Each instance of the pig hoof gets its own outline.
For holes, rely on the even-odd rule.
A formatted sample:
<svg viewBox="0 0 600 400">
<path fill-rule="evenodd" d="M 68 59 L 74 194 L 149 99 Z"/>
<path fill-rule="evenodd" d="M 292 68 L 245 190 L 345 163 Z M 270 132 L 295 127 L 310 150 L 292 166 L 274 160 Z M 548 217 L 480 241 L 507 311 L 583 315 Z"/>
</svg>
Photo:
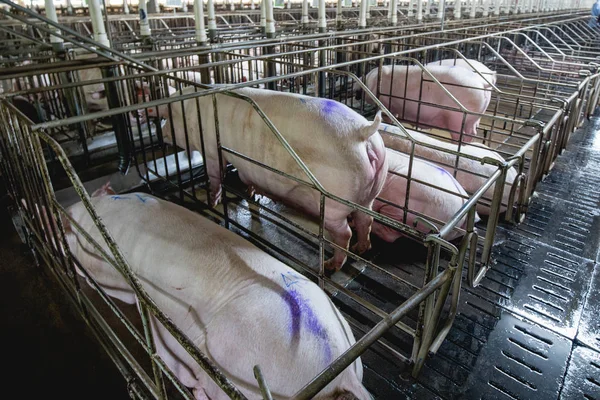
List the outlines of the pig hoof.
<svg viewBox="0 0 600 400">
<path fill-rule="evenodd" d="M 247 193 L 250 198 L 256 200 L 256 196 L 255 198 L 256 192 L 255 187 L 251 185 L 250 184 L 247 188 Z"/>
<path fill-rule="evenodd" d="M 324 263 L 324 268 L 326 272 L 337 272 L 340 268 L 341 270 L 341 265 L 338 263 L 332 258 L 333 259 L 326 260 Z"/>
<path fill-rule="evenodd" d="M 356 254 L 360 255 L 366 252 L 371 249 L 371 245 L 370 240 L 369 242 L 363 243 L 357 242 L 359 243 L 357 243 L 351 247 L 351 251 L 355 253 Z"/>
</svg>

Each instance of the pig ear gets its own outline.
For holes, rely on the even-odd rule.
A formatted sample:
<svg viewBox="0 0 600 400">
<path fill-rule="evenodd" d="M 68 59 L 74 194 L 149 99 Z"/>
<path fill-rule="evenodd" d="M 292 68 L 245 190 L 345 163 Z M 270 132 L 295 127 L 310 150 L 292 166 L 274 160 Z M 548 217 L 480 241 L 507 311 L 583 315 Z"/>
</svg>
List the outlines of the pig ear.
<svg viewBox="0 0 600 400">
<path fill-rule="evenodd" d="M 93 192 L 91 196 L 92 197 L 98 197 L 108 195 L 112 195 L 116 194 L 116 193 L 112 187 L 110 181 L 109 181 L 100 188 Z"/>
<path fill-rule="evenodd" d="M 370 137 L 377 132 L 380 126 L 382 119 L 381 114 L 381 110 L 377 112 L 377 113 L 374 120 L 371 124 L 366 126 L 361 129 L 361 139 L 366 141 Z"/>
</svg>

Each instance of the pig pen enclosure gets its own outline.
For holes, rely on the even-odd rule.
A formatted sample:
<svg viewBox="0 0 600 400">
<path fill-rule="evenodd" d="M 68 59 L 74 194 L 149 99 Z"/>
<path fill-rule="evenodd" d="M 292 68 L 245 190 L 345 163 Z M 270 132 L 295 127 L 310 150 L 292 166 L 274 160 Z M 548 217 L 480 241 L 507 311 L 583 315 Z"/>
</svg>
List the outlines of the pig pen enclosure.
<svg viewBox="0 0 600 400">
<path fill-rule="evenodd" d="M 486 23 L 479 19 L 441 31 L 429 24 L 311 34 L 285 26 L 277 39 L 265 38 L 256 30 L 224 29 L 213 37 L 214 46 L 189 44 L 189 25 L 179 25 L 181 32 L 147 47 L 128 46 L 127 28 L 119 51 L 105 49 L 84 38 L 81 30 L 65 31 L 67 53 L 52 51 L 47 34 L 34 38 L 41 43 L 3 59 L 0 146 L 0 165 L 15 205 L 15 223 L 37 258 L 47 264 L 127 380 L 133 398 L 194 398 L 197 394 L 173 365 L 173 347 L 166 352 L 156 326 L 171 336 L 230 398 L 246 398 L 250 392 L 269 399 L 275 383 L 268 364 L 244 373 L 256 380 L 242 381 L 210 356 L 147 291 L 152 287 L 129 266 L 130 253 L 99 218 L 90 194 L 110 180 L 115 202 L 137 201 L 143 208 L 150 194 L 189 209 L 241 236 L 322 288 L 349 324 L 357 342 L 320 372 L 303 382 L 288 376 L 287 395 L 275 390 L 272 397 L 312 398 L 360 355 L 364 368 L 363 384 L 375 398 L 545 398 L 597 397 L 598 327 L 593 322 L 598 290 L 598 155 L 594 148 L 595 122 L 586 121 L 596 110 L 600 81 L 595 55 L 598 34 L 587 27 L 587 16 L 540 15 Z M 389 173 L 372 210 L 335 185 L 362 168 L 341 137 L 318 144 L 322 118 L 341 126 L 367 126 L 385 142 Z M 76 233 L 81 246 L 122 273 L 138 306 L 119 301 L 84 262 L 74 256 L 68 236 Z M 351 243 L 328 224 L 328 214 L 341 209 L 352 210 L 353 237 Z M 445 63 L 447 67 L 463 65 L 473 82 L 452 83 L 447 76 L 427 72 Z M 86 231 L 67 209 L 80 200 L 98 229 Z M 399 90 L 383 80 L 385 73 L 409 75 L 419 90 Z M 375 219 L 371 249 L 361 249 L 359 233 L 366 214 Z M 459 122 L 458 128 L 432 125 L 432 118 L 420 119 L 426 112 L 447 113 Z M 460 102 L 467 91 L 488 98 L 479 112 Z M 289 187 L 314 200 L 309 207 L 273 187 Z M 246 147 L 229 136 L 235 128 L 258 136 Z M 292 291 L 299 276 L 281 273 L 281 287 Z M 414 104 L 417 116 L 412 120 L 392 103 Z M 422 199 L 449 204 L 442 214 L 422 205 Z M 331 256 L 348 258 L 338 271 L 327 270 Z M 222 181 L 221 203 L 214 206 L 214 181 Z M 467 119 L 480 118 L 474 132 L 465 133 Z M 427 99 L 425 87 L 437 94 Z"/>
</svg>

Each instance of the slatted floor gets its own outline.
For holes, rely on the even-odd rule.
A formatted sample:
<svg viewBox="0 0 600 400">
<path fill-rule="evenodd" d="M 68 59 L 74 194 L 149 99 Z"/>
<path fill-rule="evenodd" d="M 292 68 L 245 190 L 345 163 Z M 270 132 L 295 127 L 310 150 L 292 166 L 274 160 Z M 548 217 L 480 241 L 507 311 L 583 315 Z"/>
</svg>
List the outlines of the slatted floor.
<svg viewBox="0 0 600 400">
<path fill-rule="evenodd" d="M 377 399 L 411 398 L 474 399 L 600 399 L 600 268 L 597 263 L 600 240 L 600 118 L 595 117 L 573 135 L 568 151 L 559 157 L 550 175 L 539 185 L 525 221 L 517 227 L 501 227 L 493 256 L 494 266 L 476 289 L 463 285 L 458 316 L 447 339 L 435 356 L 429 358 L 422 373 L 416 381 L 406 377 L 406 369 L 399 368 L 385 351 L 376 347 L 362 357 L 366 365 L 365 382 Z"/>
</svg>

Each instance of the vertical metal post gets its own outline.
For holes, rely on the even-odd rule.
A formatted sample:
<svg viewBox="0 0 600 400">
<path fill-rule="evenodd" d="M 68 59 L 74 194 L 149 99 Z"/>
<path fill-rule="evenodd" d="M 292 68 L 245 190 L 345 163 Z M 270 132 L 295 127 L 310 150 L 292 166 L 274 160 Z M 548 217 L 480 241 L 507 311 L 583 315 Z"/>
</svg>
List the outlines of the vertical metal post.
<svg viewBox="0 0 600 400">
<path fill-rule="evenodd" d="M 327 30 L 326 14 L 325 9 L 325 0 L 319 0 L 318 19 L 318 27 L 320 33 L 325 33 Z M 319 97 L 325 97 L 326 79 L 326 75 L 324 71 L 320 71 L 318 75 L 319 82 L 318 85 L 318 93 Z M 326 64 L 326 50 L 323 48 L 326 47 L 326 42 L 327 41 L 323 40 L 319 42 L 320 51 L 319 49 L 319 66 L 323 68 Z"/>
<path fill-rule="evenodd" d="M 127 15 L 128 14 L 130 13 L 128 2 L 128 0 L 123 0 L 123 13 Z"/>
<path fill-rule="evenodd" d="M 341 23 L 342 18 L 342 14 L 343 0 L 337 0 L 336 17 L 336 21 L 338 28 Z"/>
<path fill-rule="evenodd" d="M 414 15 L 414 9 L 413 11 L 414 5 L 414 0 L 409 0 L 407 15 L 407 17 L 412 18 Z"/>
<path fill-rule="evenodd" d="M 455 19 L 459 19 L 461 18 L 461 14 L 462 2 L 461 0 L 455 0 L 454 9 L 454 17 Z"/>
<path fill-rule="evenodd" d="M 500 8 L 502 0 L 494 0 L 494 10 L 493 15 L 495 16 L 499 16 L 500 14 Z"/>
<path fill-rule="evenodd" d="M 126 114 L 121 113 L 116 115 L 111 116 L 111 120 L 115 134 L 119 156 L 119 163 L 118 168 L 121 173 L 125 174 L 128 170 L 131 158 L 131 151 L 129 138 L 126 123 Z M 104 83 L 108 104 L 110 109 L 115 109 L 120 108 L 122 104 L 117 87 L 117 82 L 113 81 Z M 104 78 L 112 78 L 118 75 L 118 71 L 117 66 L 111 66 L 102 68 Z"/>
<path fill-rule="evenodd" d="M 490 0 L 483 0 L 483 17 L 487 17 L 489 16 Z"/>
<path fill-rule="evenodd" d="M 476 15 L 476 4 L 478 0 L 471 0 L 470 5 L 471 3 L 471 7 L 469 17 L 472 19 L 474 19 Z"/>
<path fill-rule="evenodd" d="M 216 37 L 217 29 L 214 4 L 213 0 L 208 0 L 207 5 L 208 22 L 208 26 L 209 38 L 210 38 L 212 42 Z"/>
<path fill-rule="evenodd" d="M 265 5 L 266 0 L 262 0 L 261 3 L 260 8 L 261 6 L 261 14 L 260 21 L 261 33 L 265 34 L 266 32 L 266 3 Z"/>
<path fill-rule="evenodd" d="M 138 9 L 139 7 L 140 27 L 140 35 L 145 38 L 146 38 L 150 37 L 151 33 L 151 28 L 150 30 L 149 24 L 146 5 L 146 0 L 139 0 Z"/>
<path fill-rule="evenodd" d="M 308 13 L 308 0 L 303 0 L 302 7 L 302 22 L 303 28 L 306 28 L 307 27 L 309 22 Z"/>
<path fill-rule="evenodd" d="M 183 13 L 187 13 L 188 11 L 188 5 L 187 0 L 183 0 L 182 3 L 182 11 Z"/>
<path fill-rule="evenodd" d="M 267 38 L 274 38 L 276 33 L 273 12 L 273 0 L 263 0 L 263 2 L 266 18 L 265 29 L 265 33 Z M 277 75 L 276 72 L 275 63 L 270 59 L 268 58 L 266 68 L 267 76 L 272 77 Z M 267 82 L 267 88 L 271 90 L 276 90 L 276 82 Z M 270 45 L 272 46 L 267 46 L 266 50 L 268 54 L 274 54 L 275 52 L 274 46 Z"/>
<path fill-rule="evenodd" d="M 392 0 L 391 3 L 391 23 L 392 25 L 396 25 L 398 21 L 398 0 Z"/>
<path fill-rule="evenodd" d="M 443 21 L 445 13 L 445 0 L 439 0 L 438 11 L 437 15 L 437 19 L 441 20 Z M 443 25 L 443 22 L 442 23 Z"/>
<path fill-rule="evenodd" d="M 199 45 L 205 45 L 208 40 L 206 33 L 204 18 L 203 1 L 201 0 L 194 0 L 194 12 L 195 30 L 195 34 L 196 40 Z"/>
<path fill-rule="evenodd" d="M 423 0 L 417 0 L 417 12 L 416 14 L 417 22 L 422 22 L 423 18 Z"/>
<path fill-rule="evenodd" d="M 367 5 L 369 0 L 361 0 L 360 6 L 359 23 L 359 28 L 364 28 L 367 26 L 366 19 L 367 9 Z"/>
<path fill-rule="evenodd" d="M 147 12 L 150 13 L 154 14 L 157 13 L 157 5 L 156 0 L 148 0 L 147 7 Z"/>
<path fill-rule="evenodd" d="M 250 0 L 250 9 L 253 10 L 255 9 L 255 0 Z"/>
<path fill-rule="evenodd" d="M 46 16 L 54 22 L 58 23 L 56 11 L 54 4 L 52 0 L 45 0 Z M 64 43 L 63 39 L 57 36 L 51 35 L 50 38 L 51 43 L 54 50 L 56 53 L 64 52 Z M 49 25 L 49 29 L 54 32 L 58 33 L 58 29 L 54 27 Z"/>
<path fill-rule="evenodd" d="M 73 9 L 72 2 L 71 0 L 67 0 L 67 14 L 69 15 L 73 15 Z"/>
</svg>

